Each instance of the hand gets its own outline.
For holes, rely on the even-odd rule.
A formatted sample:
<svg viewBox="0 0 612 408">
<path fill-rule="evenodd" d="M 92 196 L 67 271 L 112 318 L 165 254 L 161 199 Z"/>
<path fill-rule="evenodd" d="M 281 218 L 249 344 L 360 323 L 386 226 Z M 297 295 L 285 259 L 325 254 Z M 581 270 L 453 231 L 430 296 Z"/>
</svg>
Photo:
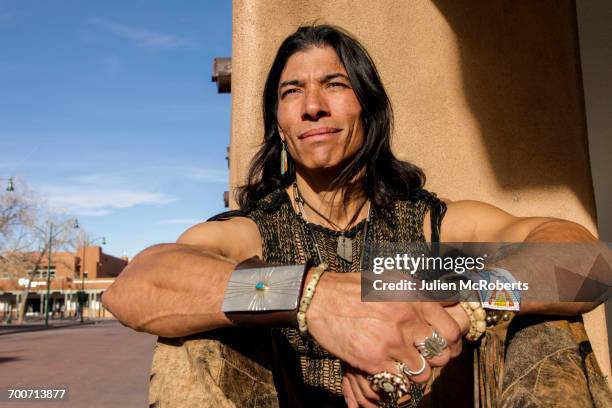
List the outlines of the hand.
<svg viewBox="0 0 612 408">
<path fill-rule="evenodd" d="M 469 332 L 471 322 L 465 310 L 461 307 L 459 303 L 457 303 L 450 306 L 446 306 L 445 310 L 455 321 L 460 328 L 461 335 L 462 337 Z"/>
<path fill-rule="evenodd" d="M 373 391 L 370 383 L 367 379 L 367 374 L 359 371 L 351 367 L 345 367 L 342 383 L 342 389 L 345 400 L 349 408 L 365 407 L 366 408 L 378 408 L 378 403 L 387 397 L 382 393 Z M 468 316 L 459 304 L 446 307 L 445 309 L 457 323 L 459 325 L 462 335 L 469 331 L 470 323 Z"/>
<path fill-rule="evenodd" d="M 348 407 L 353 408 L 363 407 L 368 408 L 379 408 L 379 401 L 383 401 L 383 395 L 372 390 L 366 374 L 351 367 L 345 367 L 342 383 L 342 391 Z"/>
<path fill-rule="evenodd" d="M 431 366 L 442 366 L 461 352 L 461 328 L 443 307 L 451 304 L 431 302 L 361 302 L 361 291 L 360 274 L 346 273 L 342 274 L 326 273 L 321 278 L 306 317 L 310 333 L 319 344 L 331 353 L 351 366 L 368 374 L 374 374 L 381 371 L 397 372 L 397 362 L 403 362 L 409 369 L 418 370 L 421 366 L 422 360 L 414 344 L 423 341 L 435 329 L 448 341 L 448 346 L 441 355 L 428 360 L 424 372 L 410 379 L 416 383 L 425 383 L 431 375 Z"/>
</svg>

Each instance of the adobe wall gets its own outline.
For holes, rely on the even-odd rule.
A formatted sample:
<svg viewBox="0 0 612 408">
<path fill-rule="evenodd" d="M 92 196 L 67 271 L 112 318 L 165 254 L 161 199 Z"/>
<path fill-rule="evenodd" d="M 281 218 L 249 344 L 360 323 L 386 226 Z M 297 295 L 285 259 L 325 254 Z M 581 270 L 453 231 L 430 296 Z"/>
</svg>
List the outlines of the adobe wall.
<svg viewBox="0 0 612 408">
<path fill-rule="evenodd" d="M 517 215 L 536 215 L 566 218 L 577 222 L 596 232 L 595 204 L 590 170 L 574 1 L 538 2 L 451 0 L 425 0 L 399 1 L 334 0 L 279 0 L 273 1 L 233 0 L 232 125 L 230 160 L 230 189 L 243 183 L 249 163 L 262 138 L 261 95 L 266 74 L 280 42 L 300 25 L 315 21 L 340 25 L 356 36 L 366 47 L 374 58 L 394 107 L 396 122 L 393 148 L 399 156 L 422 167 L 428 176 L 427 188 L 450 200 L 473 199 L 489 202 Z M 599 308 L 586 317 L 589 334 L 600 363 L 606 373 L 610 372 L 603 308 Z"/>
</svg>

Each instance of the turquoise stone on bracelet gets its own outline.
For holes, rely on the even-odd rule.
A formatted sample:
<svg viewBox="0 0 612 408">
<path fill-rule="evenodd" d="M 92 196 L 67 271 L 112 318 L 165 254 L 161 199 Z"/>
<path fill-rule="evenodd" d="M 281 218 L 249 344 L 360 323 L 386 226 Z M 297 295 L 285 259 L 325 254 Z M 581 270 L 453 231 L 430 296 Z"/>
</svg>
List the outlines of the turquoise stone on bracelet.
<svg viewBox="0 0 612 408">
<path fill-rule="evenodd" d="M 255 288 L 257 290 L 263 290 L 267 289 L 267 288 L 264 282 L 259 281 L 259 282 L 256 283 Z"/>
</svg>

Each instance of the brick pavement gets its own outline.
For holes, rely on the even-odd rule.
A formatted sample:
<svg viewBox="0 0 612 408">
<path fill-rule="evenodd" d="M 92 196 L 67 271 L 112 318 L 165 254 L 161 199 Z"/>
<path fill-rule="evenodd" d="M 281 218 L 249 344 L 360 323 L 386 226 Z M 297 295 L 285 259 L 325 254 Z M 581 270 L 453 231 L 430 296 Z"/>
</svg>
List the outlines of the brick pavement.
<svg viewBox="0 0 612 408">
<path fill-rule="evenodd" d="M 64 328 L 74 326 L 79 326 L 89 324 L 95 324 L 97 321 L 90 320 L 86 320 L 81 324 L 79 320 L 49 320 L 49 327 L 45 327 L 44 320 L 37 321 L 33 322 L 29 321 L 24 324 L 6 324 L 4 323 L 0 324 L 0 336 L 5 335 L 23 332 L 54 329 L 59 328 Z"/>
<path fill-rule="evenodd" d="M 7 388 L 35 388 L 68 387 L 68 400 L 53 402 L 14 402 L 0 401 L 0 406 L 8 408 L 103 408 L 115 408 L 147 407 L 148 377 L 156 337 L 148 334 L 139 333 L 124 327 L 116 321 L 103 321 L 92 325 L 75 326 L 50 330 L 8 334 L 0 337 L 0 387 L 4 394 Z"/>
</svg>

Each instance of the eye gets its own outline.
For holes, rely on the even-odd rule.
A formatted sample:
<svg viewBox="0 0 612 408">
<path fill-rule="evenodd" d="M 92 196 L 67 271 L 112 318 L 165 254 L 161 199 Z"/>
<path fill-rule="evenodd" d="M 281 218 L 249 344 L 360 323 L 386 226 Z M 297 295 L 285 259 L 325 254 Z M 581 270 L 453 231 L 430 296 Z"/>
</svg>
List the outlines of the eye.
<svg viewBox="0 0 612 408">
<path fill-rule="evenodd" d="M 328 87 L 332 88 L 336 88 L 340 87 L 344 88 L 348 88 L 348 85 L 344 84 L 346 83 L 338 82 L 330 82 L 329 84 L 328 82 Z"/>
<path fill-rule="evenodd" d="M 299 91 L 299 89 L 297 88 L 290 88 L 288 89 L 287 89 L 281 93 L 281 98 L 291 94 L 298 93 Z"/>
</svg>

